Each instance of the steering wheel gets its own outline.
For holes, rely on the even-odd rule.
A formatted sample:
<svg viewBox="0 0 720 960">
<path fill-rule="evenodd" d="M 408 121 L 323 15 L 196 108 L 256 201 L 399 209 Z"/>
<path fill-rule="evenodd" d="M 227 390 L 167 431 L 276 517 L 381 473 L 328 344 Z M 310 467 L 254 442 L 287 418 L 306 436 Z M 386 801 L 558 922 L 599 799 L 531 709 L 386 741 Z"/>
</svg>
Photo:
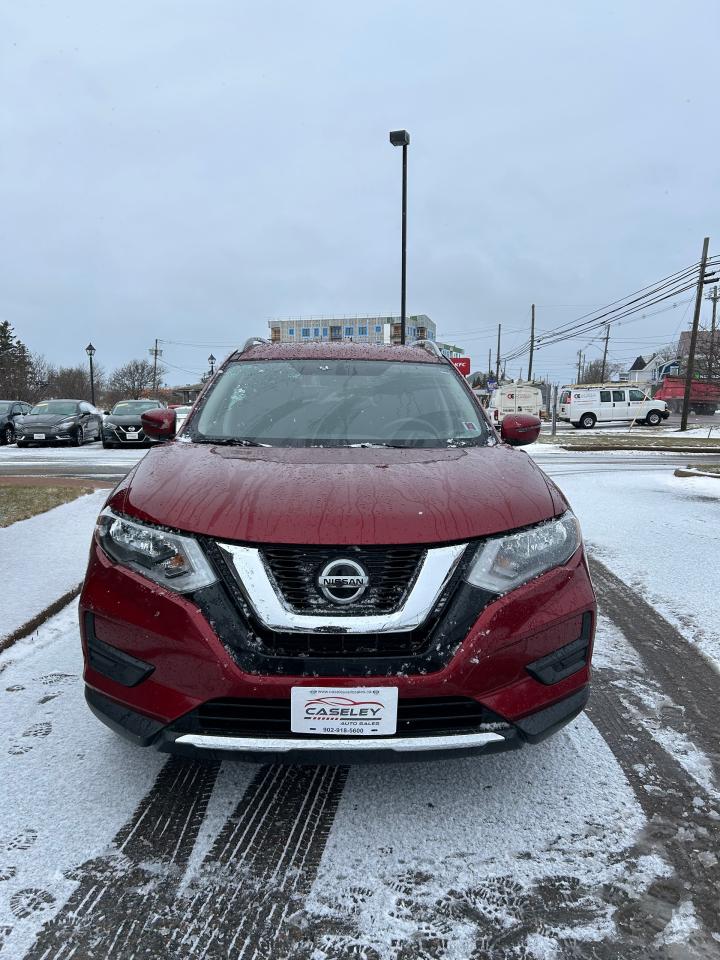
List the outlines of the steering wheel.
<svg viewBox="0 0 720 960">
<path fill-rule="evenodd" d="M 384 426 L 383 435 L 386 439 L 391 439 L 396 429 L 404 426 L 415 425 L 420 427 L 420 431 L 423 436 L 427 436 L 428 432 L 432 433 L 434 439 L 441 439 L 439 433 L 435 430 L 431 424 L 424 420 L 416 417 L 399 417 L 383 425 Z M 395 439 L 405 439 L 401 437 L 395 437 Z"/>
</svg>

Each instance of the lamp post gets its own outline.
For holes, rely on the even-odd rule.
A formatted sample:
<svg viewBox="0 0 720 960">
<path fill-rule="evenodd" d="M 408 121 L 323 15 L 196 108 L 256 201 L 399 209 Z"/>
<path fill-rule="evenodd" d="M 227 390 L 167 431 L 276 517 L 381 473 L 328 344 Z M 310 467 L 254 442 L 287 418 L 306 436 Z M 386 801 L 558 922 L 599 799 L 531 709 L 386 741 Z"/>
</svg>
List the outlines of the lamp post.
<svg viewBox="0 0 720 960">
<path fill-rule="evenodd" d="M 401 266 L 401 314 L 400 319 L 401 335 L 400 340 L 401 344 L 405 345 L 406 319 L 406 253 L 407 231 L 407 150 L 410 140 L 409 134 L 406 130 L 390 131 L 389 138 L 392 146 L 402 146 L 402 243 Z"/>
<path fill-rule="evenodd" d="M 96 351 L 91 342 L 86 346 L 85 351 L 89 358 L 90 374 L 91 398 L 92 405 L 95 406 L 94 372 L 93 369 L 93 358 Z"/>
<path fill-rule="evenodd" d="M 208 356 L 208 362 L 210 366 L 210 376 L 212 377 L 214 374 L 214 366 L 216 362 L 216 359 L 212 353 Z"/>
</svg>

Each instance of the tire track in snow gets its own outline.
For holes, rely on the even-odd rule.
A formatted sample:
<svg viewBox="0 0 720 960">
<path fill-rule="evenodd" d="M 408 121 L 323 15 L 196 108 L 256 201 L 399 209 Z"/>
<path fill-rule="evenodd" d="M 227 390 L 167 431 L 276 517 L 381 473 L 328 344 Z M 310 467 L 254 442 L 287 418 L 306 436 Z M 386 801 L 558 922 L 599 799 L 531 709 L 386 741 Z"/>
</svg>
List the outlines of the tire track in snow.
<svg viewBox="0 0 720 960">
<path fill-rule="evenodd" d="M 182 924 L 176 928 L 168 948 L 169 955 L 196 960 L 251 960 L 288 955 L 288 945 L 294 942 L 298 931 L 289 919 L 302 908 L 312 886 L 347 776 L 347 768 L 322 766 L 273 766 L 261 768 L 214 844 L 189 892 Z"/>
<path fill-rule="evenodd" d="M 648 668 L 648 672 L 668 697 L 682 708 L 682 728 L 689 738 L 700 746 L 714 766 L 716 776 L 720 781 L 720 752 L 717 733 L 717 713 L 720 700 L 720 675 L 709 660 L 637 593 L 637 588 L 627 585 L 598 560 L 590 557 L 590 568 L 602 613 L 614 623 Z"/>
<path fill-rule="evenodd" d="M 133 818 L 115 837 L 110 853 L 85 863 L 72 874 L 71 879 L 79 880 L 79 886 L 59 913 L 43 927 L 25 960 L 107 960 L 111 958 L 146 957 L 155 959 L 166 955 L 167 932 L 160 931 L 155 923 L 159 895 L 170 877 L 174 891 L 181 878 L 198 834 L 219 768 L 219 761 L 194 762 L 172 757 L 162 768 L 153 787 L 140 804 Z"/>
<path fill-rule="evenodd" d="M 111 853 L 82 865 L 72 877 L 81 883 L 59 914 L 45 925 L 25 960 L 122 960 L 158 957 L 249 960 L 288 954 L 277 946 L 282 940 L 291 946 L 299 933 L 289 919 L 302 908 L 316 875 L 347 775 L 346 768 L 319 766 L 262 766 L 218 835 L 196 878 L 180 893 L 184 874 L 217 776 L 219 760 L 207 765 L 178 759 L 170 759 L 130 823 L 117 834 Z"/>
<path fill-rule="evenodd" d="M 700 788 L 668 746 L 653 736 L 653 708 L 642 699 L 643 692 L 652 696 L 654 686 L 668 699 L 656 708 L 670 740 L 681 750 L 680 735 L 701 746 L 717 773 L 718 767 L 716 720 L 720 680 L 712 665 L 663 617 L 596 559 L 589 560 L 601 612 L 613 622 L 640 660 L 634 669 L 625 662 L 596 668 L 588 714 L 622 767 L 649 822 L 634 849 L 635 856 L 658 855 L 673 866 L 675 875 L 654 881 L 640 899 L 620 902 L 614 917 L 624 942 L 641 949 L 661 935 L 672 914 L 691 901 L 700 926 L 682 955 L 691 958 L 717 957 L 720 908 L 720 869 L 717 842 L 720 813 L 716 791 Z M 577 957 L 603 956 L 584 947 L 577 945 Z"/>
</svg>

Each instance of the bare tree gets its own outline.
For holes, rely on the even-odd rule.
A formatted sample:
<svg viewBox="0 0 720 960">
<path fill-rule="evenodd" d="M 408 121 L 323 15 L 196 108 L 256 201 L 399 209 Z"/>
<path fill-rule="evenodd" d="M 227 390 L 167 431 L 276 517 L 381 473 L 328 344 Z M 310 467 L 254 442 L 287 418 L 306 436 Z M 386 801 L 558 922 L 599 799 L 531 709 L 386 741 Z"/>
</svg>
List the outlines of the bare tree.
<svg viewBox="0 0 720 960">
<path fill-rule="evenodd" d="M 585 384 L 601 382 L 603 367 L 602 359 L 593 360 L 586 364 L 583 371 L 579 382 Z M 616 363 L 606 364 L 605 375 L 608 380 L 622 369 L 621 365 Z"/>
<path fill-rule="evenodd" d="M 112 402 L 122 399 L 138 399 L 152 392 L 154 384 L 154 366 L 152 362 L 144 359 L 130 361 L 117 369 L 110 377 L 107 383 L 106 400 Z M 160 364 L 157 369 L 157 387 L 161 385 L 163 381 L 164 371 Z"/>
</svg>

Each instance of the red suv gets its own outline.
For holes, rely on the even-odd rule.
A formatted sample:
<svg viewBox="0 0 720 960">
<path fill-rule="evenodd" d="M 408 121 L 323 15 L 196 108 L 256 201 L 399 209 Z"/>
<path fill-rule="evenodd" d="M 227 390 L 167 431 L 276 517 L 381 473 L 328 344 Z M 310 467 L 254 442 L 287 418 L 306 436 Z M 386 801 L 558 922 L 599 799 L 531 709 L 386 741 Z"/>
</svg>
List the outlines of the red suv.
<svg viewBox="0 0 720 960">
<path fill-rule="evenodd" d="M 541 421 L 524 414 L 505 417 L 498 435 L 463 378 L 431 344 L 404 347 L 347 343 L 292 345 L 252 341 L 225 361 L 201 396 L 176 439 L 174 410 L 153 410 L 142 415 L 146 434 L 169 441 L 152 449 L 111 494 L 98 520 L 80 604 L 87 702 L 102 721 L 139 745 L 193 755 L 213 749 L 247 759 L 336 762 L 450 756 L 515 748 L 541 740 L 575 717 L 587 701 L 596 606 L 577 520 L 556 485 L 516 446 L 536 439 Z"/>
</svg>

